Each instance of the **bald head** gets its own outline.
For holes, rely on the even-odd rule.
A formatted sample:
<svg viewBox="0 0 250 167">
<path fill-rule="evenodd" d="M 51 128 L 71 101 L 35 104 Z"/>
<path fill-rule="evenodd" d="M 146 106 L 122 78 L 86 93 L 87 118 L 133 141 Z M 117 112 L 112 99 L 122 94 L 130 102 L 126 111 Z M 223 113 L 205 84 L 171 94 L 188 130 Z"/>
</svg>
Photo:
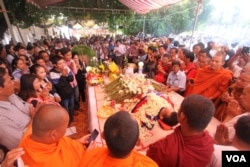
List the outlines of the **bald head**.
<svg viewBox="0 0 250 167">
<path fill-rule="evenodd" d="M 59 106 L 51 104 L 46 104 L 42 106 L 41 106 L 36 113 L 33 119 L 32 126 L 32 135 L 37 137 L 41 137 L 42 138 L 46 136 L 46 134 L 53 130 L 62 129 L 60 128 L 65 127 L 65 131 L 69 120 L 69 117 L 67 111 L 63 108 Z"/>
<path fill-rule="evenodd" d="M 225 62 L 225 56 L 223 52 L 217 52 L 212 58 L 212 59 L 210 63 L 210 68 L 213 70 L 218 70 L 222 67 Z"/>
</svg>

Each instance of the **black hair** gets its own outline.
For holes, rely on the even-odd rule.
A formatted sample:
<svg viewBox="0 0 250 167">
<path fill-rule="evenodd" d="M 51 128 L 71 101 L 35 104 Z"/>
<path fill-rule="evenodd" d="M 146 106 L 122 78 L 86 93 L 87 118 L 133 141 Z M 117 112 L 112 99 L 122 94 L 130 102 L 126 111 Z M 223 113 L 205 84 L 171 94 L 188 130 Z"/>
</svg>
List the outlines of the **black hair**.
<svg viewBox="0 0 250 167">
<path fill-rule="evenodd" d="M 44 60 L 42 56 L 36 56 L 34 59 L 34 63 L 37 64 L 37 61 L 41 59 L 43 59 Z"/>
<path fill-rule="evenodd" d="M 42 68 L 45 69 L 44 66 L 42 66 L 38 64 L 36 64 L 32 65 L 29 69 L 31 74 L 37 74 L 37 72 L 38 68 Z"/>
<path fill-rule="evenodd" d="M 176 55 L 178 53 L 178 49 L 174 47 L 169 50 L 175 50 Z"/>
<path fill-rule="evenodd" d="M 118 158 L 122 158 L 126 156 L 131 152 L 135 145 L 139 136 L 139 128 L 138 123 L 134 120 L 133 120 L 131 116 L 128 112 L 124 111 L 119 111 L 108 118 L 105 123 L 104 128 L 104 135 L 108 148 L 113 156 Z"/>
<path fill-rule="evenodd" d="M 14 58 L 12 62 L 12 66 L 11 64 L 13 72 L 17 67 L 18 61 L 21 61 L 19 60 L 24 61 L 22 59 L 18 58 Z M 24 63 L 26 63 L 25 61 Z"/>
<path fill-rule="evenodd" d="M 195 95 L 190 95 L 185 98 L 181 104 L 180 111 L 178 112 L 183 112 L 187 119 L 189 127 L 195 130 L 199 131 L 203 131 L 206 127 L 210 121 L 215 111 L 215 107 L 212 101 L 205 97 L 201 95 L 199 95 L 193 94 Z"/>
<path fill-rule="evenodd" d="M 4 83 L 5 79 L 4 81 L 4 75 L 7 73 L 5 68 L 1 67 L 0 68 L 0 87 L 4 87 Z"/>
<path fill-rule="evenodd" d="M 195 57 L 193 52 L 187 51 L 189 52 L 184 52 L 185 57 L 191 61 L 189 62 L 193 62 Z"/>
<path fill-rule="evenodd" d="M 61 54 L 64 55 L 71 51 L 69 48 L 64 47 L 64 48 L 61 49 Z"/>
<path fill-rule="evenodd" d="M 17 44 L 14 48 L 15 51 L 18 51 L 22 49 L 24 49 L 26 48 L 21 45 L 19 45 Z"/>
<path fill-rule="evenodd" d="M 177 114 L 178 116 L 177 112 L 175 112 L 173 111 L 170 116 L 164 115 L 162 121 L 166 124 L 170 126 L 174 126 L 178 124 L 178 118 Z"/>
<path fill-rule="evenodd" d="M 43 53 L 45 53 L 49 55 L 47 51 L 43 50 L 39 51 L 38 55 L 41 56 L 42 56 Z"/>
<path fill-rule="evenodd" d="M 58 61 L 62 60 L 63 58 L 60 56 L 56 55 L 52 57 L 51 60 L 52 64 L 56 65 Z"/>
<path fill-rule="evenodd" d="M 34 88 L 33 83 L 36 78 L 37 77 L 33 74 L 24 74 L 21 76 L 20 83 L 20 90 L 18 95 L 22 100 L 26 101 L 30 98 L 32 97 L 36 97 L 36 90 Z"/>
<path fill-rule="evenodd" d="M 72 58 L 76 55 L 78 55 L 78 52 L 77 51 L 73 51 L 72 54 Z"/>
<path fill-rule="evenodd" d="M 150 50 L 154 53 L 155 52 L 157 52 L 157 48 L 151 45 L 151 46 L 148 47 L 148 50 Z"/>
<path fill-rule="evenodd" d="M 5 49 L 7 54 L 11 54 L 10 50 L 12 46 L 13 47 L 14 46 L 10 44 L 6 44 L 8 45 L 5 45 Z"/>
<path fill-rule="evenodd" d="M 165 44 L 161 45 L 160 44 L 159 48 L 162 47 L 166 50 L 168 49 L 168 46 Z"/>
<path fill-rule="evenodd" d="M 181 65 L 180 61 L 176 60 L 173 60 L 172 62 L 172 66 L 177 65 L 180 67 Z"/>
<path fill-rule="evenodd" d="M 245 143 L 249 145 L 250 145 L 250 115 L 245 115 L 247 116 L 243 116 L 239 118 L 235 126 L 236 135 L 238 139 L 239 139 Z"/>
<path fill-rule="evenodd" d="M 33 49 L 34 47 L 33 48 L 32 44 L 28 44 L 26 48 L 27 51 L 29 51 Z"/>
</svg>

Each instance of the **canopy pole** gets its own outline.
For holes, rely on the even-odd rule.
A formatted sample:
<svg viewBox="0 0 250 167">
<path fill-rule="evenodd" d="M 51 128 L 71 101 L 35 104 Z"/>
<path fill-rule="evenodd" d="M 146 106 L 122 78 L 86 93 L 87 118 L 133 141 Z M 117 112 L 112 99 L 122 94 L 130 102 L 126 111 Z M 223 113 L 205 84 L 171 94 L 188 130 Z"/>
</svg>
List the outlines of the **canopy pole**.
<svg viewBox="0 0 250 167">
<path fill-rule="evenodd" d="M 143 39 L 145 39 L 145 18 L 146 16 L 144 14 L 143 19 L 143 32 L 142 30 L 143 35 Z"/>
<path fill-rule="evenodd" d="M 6 22 L 11 35 L 13 40 L 14 45 L 17 43 L 15 38 L 11 24 L 8 16 L 7 13 L 3 0 L 0 0 L 0 5 L 3 11 L 3 12 L 5 19 Z"/>
<path fill-rule="evenodd" d="M 189 49 L 191 49 L 191 44 L 192 46 L 194 32 L 197 24 L 199 12 L 200 6 L 202 2 L 202 0 L 198 0 L 198 4 L 195 12 L 195 18 L 193 26 L 191 38 L 190 42 Z"/>
<path fill-rule="evenodd" d="M 23 37 L 19 27 L 18 24 L 16 26 L 20 37 L 23 44 L 25 45 Z"/>
</svg>

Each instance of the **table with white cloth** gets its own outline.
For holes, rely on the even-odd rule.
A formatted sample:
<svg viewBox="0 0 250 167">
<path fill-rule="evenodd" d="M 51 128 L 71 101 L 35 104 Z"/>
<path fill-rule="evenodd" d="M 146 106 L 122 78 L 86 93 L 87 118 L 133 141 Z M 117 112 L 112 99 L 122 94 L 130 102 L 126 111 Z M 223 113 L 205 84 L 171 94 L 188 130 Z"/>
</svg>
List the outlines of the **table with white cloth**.
<svg viewBox="0 0 250 167">
<path fill-rule="evenodd" d="M 98 85 L 99 86 L 89 86 L 87 87 L 88 95 L 88 109 L 89 125 L 89 129 L 91 132 L 95 129 L 99 130 L 99 134 L 96 139 L 96 143 L 101 146 L 105 145 L 105 141 L 100 134 L 103 132 L 104 122 L 105 124 L 106 119 L 100 118 L 97 116 L 97 112 L 103 105 L 105 101 L 105 94 L 103 91 L 102 87 Z M 163 130 L 158 123 L 156 123 L 153 129 L 147 132 L 147 139 L 145 140 L 141 140 L 142 144 L 143 147 L 147 147 L 149 144 L 153 143 L 158 140 L 173 132 L 173 130 Z M 180 106 L 181 103 L 183 99 L 183 97 L 178 94 L 174 92 L 170 92 L 172 93 L 168 93 L 168 95 L 175 106 Z"/>
<path fill-rule="evenodd" d="M 99 130 L 99 134 L 96 140 L 97 145 L 101 146 L 105 146 L 105 141 L 102 137 L 101 133 L 103 132 L 104 122 L 105 124 L 106 119 L 100 118 L 97 116 L 97 112 L 103 105 L 105 101 L 105 94 L 101 86 L 97 85 L 99 86 L 89 86 L 87 87 L 88 95 L 88 107 L 89 125 L 89 129 L 91 132 L 95 129 Z M 169 134 L 173 132 L 173 130 L 163 130 L 157 122 L 153 128 L 152 130 L 148 130 L 147 134 L 147 139 L 143 140 L 141 140 L 141 144 L 143 148 L 145 148 L 151 144 L 163 138 Z M 180 107 L 180 105 L 183 99 L 183 97 L 178 94 L 174 92 L 169 92 L 168 95 L 171 100 L 174 104 L 176 106 Z M 213 117 L 210 123 L 207 128 L 207 129 L 213 137 L 216 129 L 216 127 L 219 123 L 219 121 L 214 118 Z"/>
</svg>

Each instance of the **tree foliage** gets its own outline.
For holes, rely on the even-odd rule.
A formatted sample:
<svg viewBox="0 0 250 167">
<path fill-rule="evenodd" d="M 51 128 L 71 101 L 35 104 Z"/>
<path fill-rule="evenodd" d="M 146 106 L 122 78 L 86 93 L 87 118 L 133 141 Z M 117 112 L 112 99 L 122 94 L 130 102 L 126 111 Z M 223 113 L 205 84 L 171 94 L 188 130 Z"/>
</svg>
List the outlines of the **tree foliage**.
<svg viewBox="0 0 250 167">
<path fill-rule="evenodd" d="M 123 31 L 123 33 L 128 34 L 136 34 L 143 31 L 143 22 L 145 16 L 145 34 L 151 34 L 157 36 L 167 35 L 171 33 L 177 34 L 184 31 L 191 31 L 194 20 L 194 11 L 197 4 L 197 0 L 183 0 L 181 2 L 171 6 L 164 7 L 158 10 L 152 11 L 145 15 L 139 15 L 132 11 L 128 14 L 99 13 L 98 11 L 92 11 L 84 13 L 74 12 L 65 12 L 64 15 L 68 18 L 73 18 L 76 20 L 92 19 L 96 21 L 96 23 L 101 23 L 106 22 L 109 26 L 109 30 L 112 32 L 116 32 L 118 29 Z M 54 24 L 58 25 L 61 24 L 67 24 L 67 21 L 63 22 L 59 22 L 58 17 L 62 11 L 50 11 L 46 8 L 40 9 L 28 3 L 24 0 L 4 0 L 6 8 L 9 12 L 8 14 L 12 23 L 24 28 L 28 27 L 34 24 L 39 25 L 43 24 L 51 15 L 55 16 Z M 117 0 L 64 0 L 64 3 L 55 4 L 58 6 L 65 6 L 101 9 L 128 9 Z M 203 24 L 209 16 L 211 8 L 208 4 L 209 0 L 203 0 L 203 13 L 199 17 L 201 18 L 197 25 L 202 27 Z M 2 15 L 0 19 L 4 18 Z"/>
</svg>

